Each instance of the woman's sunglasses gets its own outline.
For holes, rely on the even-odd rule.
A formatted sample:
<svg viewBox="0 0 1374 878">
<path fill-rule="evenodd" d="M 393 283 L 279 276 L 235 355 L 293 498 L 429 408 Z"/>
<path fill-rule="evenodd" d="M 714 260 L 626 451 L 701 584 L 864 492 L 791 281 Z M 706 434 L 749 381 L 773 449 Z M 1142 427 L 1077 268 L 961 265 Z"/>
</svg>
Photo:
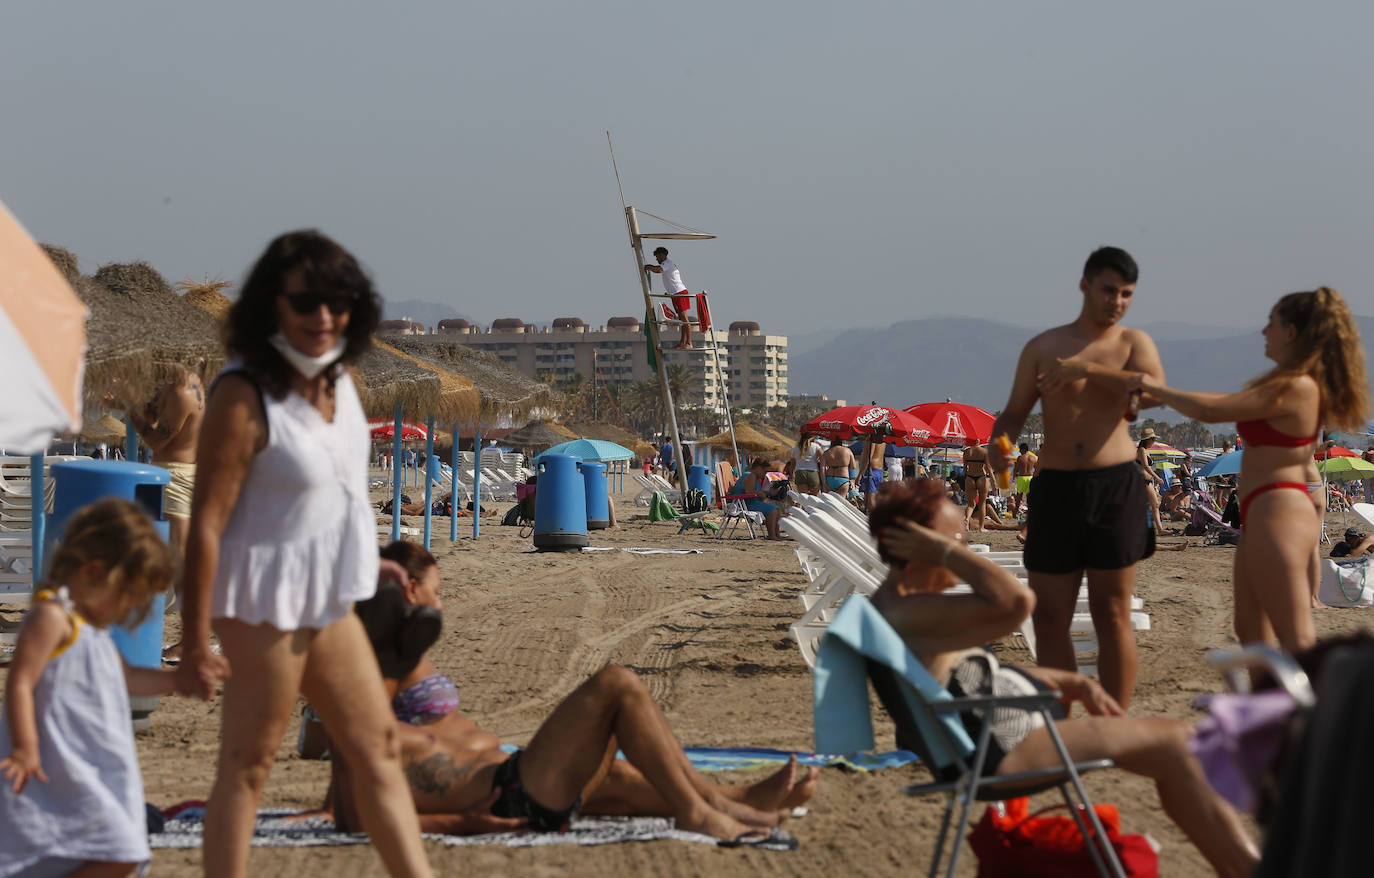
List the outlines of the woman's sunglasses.
<svg viewBox="0 0 1374 878">
<path fill-rule="evenodd" d="M 343 292 L 312 292 L 289 294 L 282 294 L 292 311 L 300 315 L 308 315 L 317 311 L 322 304 L 326 306 L 331 313 L 337 316 L 350 312 L 354 308 L 356 300 L 354 296 Z"/>
</svg>

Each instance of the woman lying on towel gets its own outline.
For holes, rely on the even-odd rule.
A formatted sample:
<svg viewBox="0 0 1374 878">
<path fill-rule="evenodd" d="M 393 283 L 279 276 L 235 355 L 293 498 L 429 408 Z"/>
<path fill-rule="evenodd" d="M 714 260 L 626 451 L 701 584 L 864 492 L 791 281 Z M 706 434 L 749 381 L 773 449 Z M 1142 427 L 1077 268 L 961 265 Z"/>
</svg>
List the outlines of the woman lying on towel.
<svg viewBox="0 0 1374 878">
<path fill-rule="evenodd" d="M 380 553 L 407 569 L 405 585 L 381 584 L 377 597 L 356 606 L 379 658 L 392 704 L 403 764 L 420 816 L 422 831 L 461 834 L 508 830 L 522 826 L 539 831 L 565 830 L 573 814 L 673 816 L 677 828 L 704 833 L 734 844 L 796 845 L 789 835 L 776 828 L 786 811 L 811 799 L 818 782 L 818 768 L 799 771 L 795 761 L 757 784 L 735 787 L 711 784 L 693 769 L 666 720 L 637 675 L 624 667 L 608 666 L 578 687 L 551 713 L 524 749 L 512 754 L 501 751 L 499 739 L 459 711 L 459 690 L 423 653 L 438 635 L 440 576 L 434 558 L 416 543 L 393 542 Z M 355 788 L 346 762 L 334 759 L 329 802 L 325 802 L 342 830 L 356 830 Z M 618 748 L 627 758 L 614 758 Z"/>
<path fill-rule="evenodd" d="M 1006 570 L 964 548 L 964 511 L 946 498 L 940 481 L 926 480 L 882 485 L 869 525 L 890 572 L 871 600 L 934 677 L 957 695 L 1000 694 L 1020 682 L 1062 692 L 1066 699 L 1080 702 L 1092 717 L 1056 720 L 1056 727 L 1074 761 L 1109 758 L 1124 769 L 1153 779 L 1164 809 L 1221 876 L 1248 876 L 1258 860 L 1258 849 L 1245 833 L 1238 814 L 1208 786 L 1198 762 L 1189 752 L 1190 725 L 1170 718 L 1128 718 L 1118 704 L 1094 679 L 1058 669 L 1002 667 L 980 646 L 1017 630 L 1034 608 L 1034 595 Z M 992 744 L 985 772 L 1005 775 L 1060 765 L 1051 739 L 1034 715 L 1008 710 L 993 714 Z M 973 594 L 943 594 L 961 580 L 970 584 Z"/>
</svg>

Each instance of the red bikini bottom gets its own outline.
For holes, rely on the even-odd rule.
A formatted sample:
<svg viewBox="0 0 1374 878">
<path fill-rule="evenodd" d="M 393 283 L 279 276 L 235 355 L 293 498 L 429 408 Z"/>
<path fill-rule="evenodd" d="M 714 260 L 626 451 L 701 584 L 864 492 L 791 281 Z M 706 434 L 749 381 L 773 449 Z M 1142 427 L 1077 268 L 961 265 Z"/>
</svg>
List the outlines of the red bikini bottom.
<svg viewBox="0 0 1374 878">
<path fill-rule="evenodd" d="M 1271 491 L 1283 489 L 1293 489 L 1301 491 L 1308 495 L 1308 487 L 1305 483 L 1287 482 L 1275 482 L 1255 488 L 1241 499 L 1239 508 L 1241 524 L 1243 527 L 1246 517 L 1247 510 L 1251 504 L 1259 495 Z"/>
</svg>

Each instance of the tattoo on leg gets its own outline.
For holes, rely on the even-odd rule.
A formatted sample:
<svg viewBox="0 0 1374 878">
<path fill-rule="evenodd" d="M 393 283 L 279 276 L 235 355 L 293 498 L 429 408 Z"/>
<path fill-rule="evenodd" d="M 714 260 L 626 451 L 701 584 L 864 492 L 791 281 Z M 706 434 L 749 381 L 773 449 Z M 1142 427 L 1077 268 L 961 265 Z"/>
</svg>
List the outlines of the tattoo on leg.
<svg viewBox="0 0 1374 878">
<path fill-rule="evenodd" d="M 471 771 L 471 765 L 456 765 L 452 757 L 444 753 L 435 753 L 417 762 L 407 761 L 404 769 L 407 779 L 415 790 L 423 793 L 442 796 L 449 793 L 458 785 L 465 781 Z"/>
</svg>

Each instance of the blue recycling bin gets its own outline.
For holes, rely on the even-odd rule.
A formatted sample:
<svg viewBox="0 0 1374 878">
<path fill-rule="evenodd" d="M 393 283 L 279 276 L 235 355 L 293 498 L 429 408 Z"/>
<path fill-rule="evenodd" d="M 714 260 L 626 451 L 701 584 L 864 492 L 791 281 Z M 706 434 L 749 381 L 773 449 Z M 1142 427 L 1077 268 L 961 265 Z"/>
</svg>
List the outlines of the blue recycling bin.
<svg viewBox="0 0 1374 878">
<path fill-rule="evenodd" d="M 565 551 L 577 551 L 589 544 L 587 533 L 587 496 L 578 458 L 569 455 L 557 454 L 543 454 L 535 461 L 538 484 L 535 503 L 534 545 L 538 551 L 558 550 Z"/>
<path fill-rule="evenodd" d="M 163 509 L 164 491 L 170 480 L 170 472 L 150 464 L 113 460 L 73 460 L 54 463 L 50 470 L 54 483 L 54 509 L 49 517 L 43 551 L 43 570 L 47 570 L 68 521 L 77 510 L 101 499 L 113 496 L 137 502 L 149 515 L 163 539 L 168 540 L 169 528 Z M 112 639 L 127 663 L 132 666 L 158 668 L 161 662 L 166 595 L 158 595 L 144 621 L 133 627 L 116 627 L 111 629 Z M 146 717 L 157 705 L 157 697 L 132 697 L 130 701 L 136 725 L 146 725 Z"/>
<path fill-rule="evenodd" d="M 604 464 L 599 462 L 583 461 L 580 465 L 584 483 L 587 523 L 587 529 L 604 529 L 610 526 L 609 498 Z"/>
<path fill-rule="evenodd" d="M 702 465 L 693 465 L 689 467 L 688 484 L 688 490 L 701 490 L 707 498 L 708 504 L 714 502 L 712 487 L 712 481 L 709 468 Z"/>
</svg>

